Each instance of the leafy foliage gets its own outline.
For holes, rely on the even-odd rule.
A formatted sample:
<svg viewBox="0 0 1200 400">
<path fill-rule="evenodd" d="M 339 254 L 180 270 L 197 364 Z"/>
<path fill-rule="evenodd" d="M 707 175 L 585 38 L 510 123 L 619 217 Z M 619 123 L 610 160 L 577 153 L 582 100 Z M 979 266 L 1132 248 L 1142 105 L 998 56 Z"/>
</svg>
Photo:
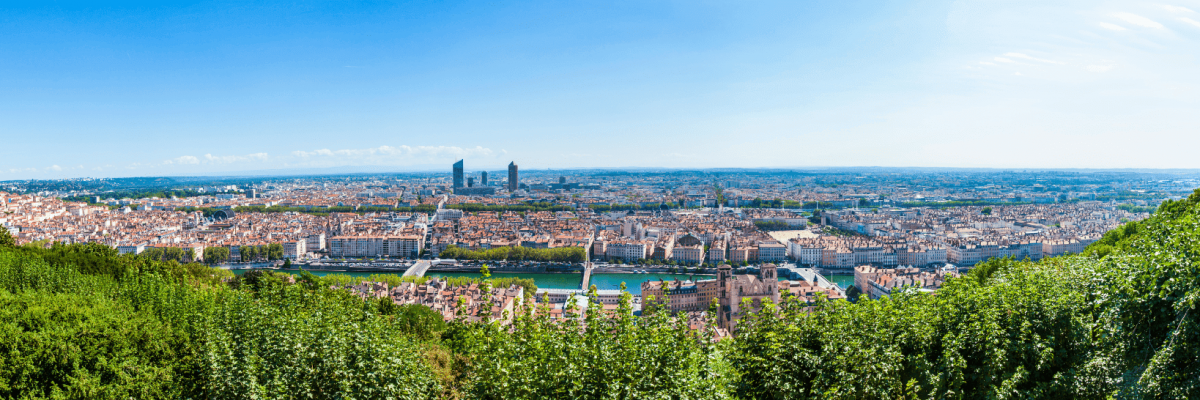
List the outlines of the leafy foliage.
<svg viewBox="0 0 1200 400">
<path fill-rule="evenodd" d="M 1080 339 L 1086 331 L 1076 311 L 1084 303 L 1081 294 L 1061 291 L 1062 284 L 1047 271 L 1007 276 L 990 285 L 981 285 L 970 279 L 953 279 L 934 296 L 909 291 L 874 301 L 862 296 L 857 303 L 821 301 L 809 305 L 791 297 L 776 305 L 768 304 L 762 313 L 750 315 L 741 322 L 730 361 L 743 367 L 737 395 L 744 398 L 943 398 L 966 394 L 970 397 L 1064 398 L 1089 396 L 1080 390 L 1074 369 L 1084 363 L 1087 345 Z"/>
<path fill-rule="evenodd" d="M 381 318 L 361 301 L 342 291 L 308 291 L 295 285 L 262 287 L 257 297 L 233 290 L 220 292 L 213 310 L 204 321 L 207 329 L 200 332 L 203 355 L 198 361 L 201 370 L 207 372 L 199 391 L 209 398 L 427 398 L 441 391 L 424 363 L 414 344 L 397 329 L 391 319 Z"/>
<path fill-rule="evenodd" d="M 447 329 L 447 325 L 440 314 L 425 306 L 412 304 L 397 306 L 388 299 L 380 299 L 386 312 L 381 310 L 381 314 L 393 315 L 401 332 L 415 337 L 422 340 L 428 340 L 440 337 L 441 333 Z"/>
<path fill-rule="evenodd" d="M 433 376 L 417 343 L 392 318 L 381 318 L 374 309 L 349 293 L 305 285 L 288 285 L 273 274 L 263 274 L 239 289 L 220 284 L 228 275 L 198 264 L 185 265 L 97 251 L 89 245 L 54 245 L 50 249 L 0 248 L 0 355 L 0 397 L 123 398 L 293 398 L 432 398 L 441 393 L 440 384 Z M 85 267 L 57 262 L 65 259 L 91 264 Z"/>
<path fill-rule="evenodd" d="M 631 316 L 630 297 L 627 293 L 618 310 L 607 315 L 595 296 L 586 310 L 568 309 L 566 320 L 555 322 L 548 317 L 549 309 L 543 306 L 535 315 L 522 314 L 511 329 L 496 324 L 454 325 L 451 340 L 457 351 L 470 356 L 464 390 L 472 399 L 533 399 L 556 398 L 592 399 L 641 398 L 658 399 L 713 399 L 728 398 L 728 380 L 734 377 L 731 368 L 720 355 L 708 332 L 695 332 L 687 328 L 686 319 L 671 319 L 665 312 L 642 318 Z"/>
<path fill-rule="evenodd" d="M 1153 213 L 1157 210 L 1155 207 L 1145 206 L 1138 206 L 1131 204 L 1121 204 L 1117 206 L 1117 210 L 1118 209 L 1133 213 Z"/>
<path fill-rule="evenodd" d="M 151 316 L 139 313 L 108 297 L 77 293 L 57 293 L 33 291 L 16 294 L 0 291 L 0 355 L 0 369 L 4 384 L 0 385 L 0 397 L 9 397 L 138 398 L 164 398 L 174 391 L 171 384 L 181 373 L 175 367 L 182 355 L 176 349 L 183 344 L 186 334 Z"/>
<path fill-rule="evenodd" d="M 0 226 L 0 247 L 11 247 L 16 246 L 15 240 L 11 235 L 7 228 Z"/>
<path fill-rule="evenodd" d="M 500 247 L 478 251 L 466 249 L 451 245 L 446 248 L 439 256 L 443 258 L 498 261 L 505 260 L 515 261 L 564 262 L 576 263 L 585 261 L 586 253 L 584 249 L 579 247 L 567 247 L 544 249 L 536 249 L 518 246 L 514 247 Z"/>
<path fill-rule="evenodd" d="M 857 302 L 860 297 L 864 293 L 862 293 L 861 289 L 854 285 L 850 285 L 845 291 L 847 300 L 851 302 Z"/>
<path fill-rule="evenodd" d="M 791 225 L 784 221 L 772 220 L 770 221 L 762 220 L 760 221 L 754 221 L 754 225 L 759 229 L 765 231 L 774 231 L 794 229 Z"/>
<path fill-rule="evenodd" d="M 1186 200 L 1162 205 L 1153 218 L 1111 232 L 1081 255 L 1055 258 L 1036 263 L 1006 259 L 987 261 L 962 279 L 952 279 L 934 296 L 905 291 L 879 300 L 862 299 L 856 303 L 820 301 L 809 305 L 790 298 L 742 320 L 729 359 L 741 369 L 736 394 L 744 398 L 950 398 L 1200 398 L 1200 317 L 1193 313 L 1200 291 L 1200 194 L 1199 190 Z"/>
<path fill-rule="evenodd" d="M 278 243 L 271 243 L 267 245 L 265 250 L 267 259 L 270 260 L 278 260 L 283 259 L 284 255 L 284 250 L 282 244 Z"/>
<path fill-rule="evenodd" d="M 211 265 L 220 264 L 226 262 L 230 259 L 230 252 L 229 248 L 223 247 L 205 247 L 203 257 L 205 262 Z"/>
</svg>

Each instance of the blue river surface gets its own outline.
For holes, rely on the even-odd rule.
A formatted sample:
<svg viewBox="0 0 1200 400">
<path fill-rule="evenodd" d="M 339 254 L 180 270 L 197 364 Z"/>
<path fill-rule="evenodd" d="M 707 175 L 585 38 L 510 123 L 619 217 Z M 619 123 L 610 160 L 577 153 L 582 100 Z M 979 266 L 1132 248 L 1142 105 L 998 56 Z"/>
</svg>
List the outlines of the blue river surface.
<svg viewBox="0 0 1200 400">
<path fill-rule="evenodd" d="M 618 290 L 623 281 L 626 285 L 626 290 L 635 295 L 641 295 L 640 287 L 642 282 L 654 280 L 694 280 L 715 279 L 714 275 L 679 274 L 661 273 L 633 274 L 607 273 L 597 273 L 592 275 L 591 284 L 602 290 Z M 582 279 L 582 273 L 516 273 L 492 272 L 492 278 L 513 277 L 527 279 L 533 279 L 538 288 L 557 289 L 578 289 Z M 402 275 L 402 272 L 356 272 L 334 271 L 309 271 L 316 275 L 321 276 L 329 274 L 340 274 L 361 277 L 367 277 L 373 275 Z M 434 277 L 462 277 L 479 278 L 481 274 L 472 272 L 429 272 L 425 276 Z M 826 275 L 827 279 L 844 289 L 853 283 L 853 275 Z M 248 270 L 233 270 L 237 274 L 241 274 Z M 284 270 L 279 270 L 279 272 L 291 272 Z"/>
</svg>

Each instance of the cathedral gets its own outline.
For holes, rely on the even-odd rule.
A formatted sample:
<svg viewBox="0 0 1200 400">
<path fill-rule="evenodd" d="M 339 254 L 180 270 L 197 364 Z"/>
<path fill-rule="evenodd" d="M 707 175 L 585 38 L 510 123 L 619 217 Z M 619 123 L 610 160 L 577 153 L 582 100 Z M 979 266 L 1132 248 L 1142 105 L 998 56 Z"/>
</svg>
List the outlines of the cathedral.
<svg viewBox="0 0 1200 400">
<path fill-rule="evenodd" d="M 758 309 L 761 305 L 762 300 L 768 298 L 777 303 L 780 298 L 780 287 L 776 273 L 777 266 L 773 264 L 763 264 L 758 275 L 734 275 L 731 265 L 722 265 L 718 268 L 717 279 L 693 281 L 647 281 L 642 284 L 642 294 L 643 310 L 658 309 L 674 312 L 685 312 L 708 311 L 712 305 L 713 299 L 717 299 L 719 307 L 718 316 L 719 328 L 732 329 L 743 310 L 741 310 L 743 300 L 750 299 L 753 309 Z"/>
</svg>

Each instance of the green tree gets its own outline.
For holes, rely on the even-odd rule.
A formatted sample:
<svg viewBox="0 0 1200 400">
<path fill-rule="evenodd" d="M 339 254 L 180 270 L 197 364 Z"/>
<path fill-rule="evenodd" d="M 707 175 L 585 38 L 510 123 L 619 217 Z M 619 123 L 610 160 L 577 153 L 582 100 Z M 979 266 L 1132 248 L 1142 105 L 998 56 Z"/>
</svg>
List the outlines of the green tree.
<svg viewBox="0 0 1200 400">
<path fill-rule="evenodd" d="M 439 337 L 442 332 L 446 331 L 447 326 L 441 314 L 426 306 L 417 304 L 409 304 L 396 307 L 394 313 L 395 317 L 395 321 L 401 332 L 415 337 L 422 340 L 430 340 Z M 382 299 L 391 305 L 390 299 Z"/>
<path fill-rule="evenodd" d="M 226 247 L 206 247 L 203 252 L 204 261 L 208 264 L 213 265 L 220 264 L 226 262 L 230 259 L 230 250 Z"/>
<path fill-rule="evenodd" d="M 279 243 L 272 243 L 267 246 L 266 251 L 266 255 L 269 260 L 278 260 L 283 259 L 284 255 L 284 251 L 283 246 Z"/>
<path fill-rule="evenodd" d="M 463 389 L 467 397 L 483 399 L 600 398 L 657 398 L 710 399 L 727 398 L 732 374 L 730 367 L 717 352 L 717 346 L 705 332 L 694 332 L 687 328 L 686 319 L 676 319 L 666 313 L 656 313 L 640 318 L 632 316 L 631 295 L 623 292 L 616 312 L 607 314 L 593 292 L 589 306 L 581 310 L 572 301 L 565 312 L 567 316 L 582 316 L 550 321 L 548 305 L 542 304 L 534 313 L 520 313 L 512 328 L 494 324 L 475 324 L 453 323 L 447 333 L 452 336 L 455 351 L 468 357 Z"/>
<path fill-rule="evenodd" d="M 183 249 L 179 248 L 171 247 L 163 249 L 163 260 L 185 261 L 184 253 Z"/>
<path fill-rule="evenodd" d="M 16 242 L 14 238 L 6 228 L 0 225 L 0 247 L 12 247 L 16 246 Z"/>
<path fill-rule="evenodd" d="M 260 259 L 259 248 L 256 246 L 241 246 L 239 249 L 239 253 L 242 262 L 251 262 L 256 261 Z"/>
<path fill-rule="evenodd" d="M 472 260 L 487 260 L 498 261 L 502 260 L 519 261 L 528 260 L 542 262 L 562 262 L 577 263 L 585 261 L 586 253 L 582 247 L 568 247 L 544 249 L 534 249 L 520 246 L 512 247 L 501 247 L 477 251 L 450 245 L 438 255 L 445 258 Z"/>
<path fill-rule="evenodd" d="M 857 302 L 862 294 L 861 290 L 855 285 L 850 285 L 845 291 L 847 299 L 852 302 Z"/>
<path fill-rule="evenodd" d="M 981 214 L 984 215 L 991 215 L 992 211 L 992 207 L 985 207 L 981 210 Z"/>
<path fill-rule="evenodd" d="M 165 261 L 165 253 L 164 249 L 160 248 L 147 248 L 139 254 L 140 256 L 151 260 L 158 261 Z"/>
</svg>

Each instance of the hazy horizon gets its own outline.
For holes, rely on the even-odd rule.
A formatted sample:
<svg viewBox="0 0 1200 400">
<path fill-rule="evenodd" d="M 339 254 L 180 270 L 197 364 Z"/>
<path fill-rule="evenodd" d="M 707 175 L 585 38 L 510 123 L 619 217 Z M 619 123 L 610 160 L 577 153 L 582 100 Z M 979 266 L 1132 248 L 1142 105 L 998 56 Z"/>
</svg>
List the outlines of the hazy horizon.
<svg viewBox="0 0 1200 400">
<path fill-rule="evenodd" d="M 0 5 L 0 89 L 7 95 L 0 99 L 0 180 L 149 176 L 218 176 L 243 172 L 343 168 L 434 171 L 464 157 L 468 170 L 496 170 L 514 159 L 524 170 L 571 169 L 837 168 L 857 166 L 1022 169 L 1198 169 L 1200 112 L 1200 1 L 1026 1 L 837 2 L 833 4 L 713 2 L 371 4 L 243 2 L 97 5 L 86 3 Z"/>
<path fill-rule="evenodd" d="M 789 172 L 842 174 L 847 173 L 989 173 L 1115 173 L 1141 174 L 1190 175 L 1200 176 L 1200 169 L 1162 168 L 997 168 L 848 166 L 777 167 L 751 168 L 724 167 L 720 168 L 679 168 L 630 166 L 626 167 L 562 168 L 522 169 L 522 174 L 538 176 L 563 173 L 576 174 L 588 174 L 608 172 L 652 173 L 697 172 L 718 174 L 740 173 L 785 173 Z M 317 178 L 347 176 L 373 176 L 413 174 L 418 175 L 451 175 L 450 169 L 431 165 L 406 168 L 398 167 L 361 167 L 349 166 L 318 168 L 288 168 L 261 170 L 231 171 L 224 173 L 205 174 L 135 175 L 107 177 L 85 176 L 58 179 L 127 179 L 150 178 L 177 178 L 189 180 L 199 180 L 212 179 L 216 180 L 245 178 L 256 179 L 309 177 Z M 464 170 L 469 174 L 485 171 L 502 174 L 506 171 L 504 166 L 473 168 L 468 167 Z M 0 182 L 19 182 L 27 179 L 7 179 Z"/>
</svg>

